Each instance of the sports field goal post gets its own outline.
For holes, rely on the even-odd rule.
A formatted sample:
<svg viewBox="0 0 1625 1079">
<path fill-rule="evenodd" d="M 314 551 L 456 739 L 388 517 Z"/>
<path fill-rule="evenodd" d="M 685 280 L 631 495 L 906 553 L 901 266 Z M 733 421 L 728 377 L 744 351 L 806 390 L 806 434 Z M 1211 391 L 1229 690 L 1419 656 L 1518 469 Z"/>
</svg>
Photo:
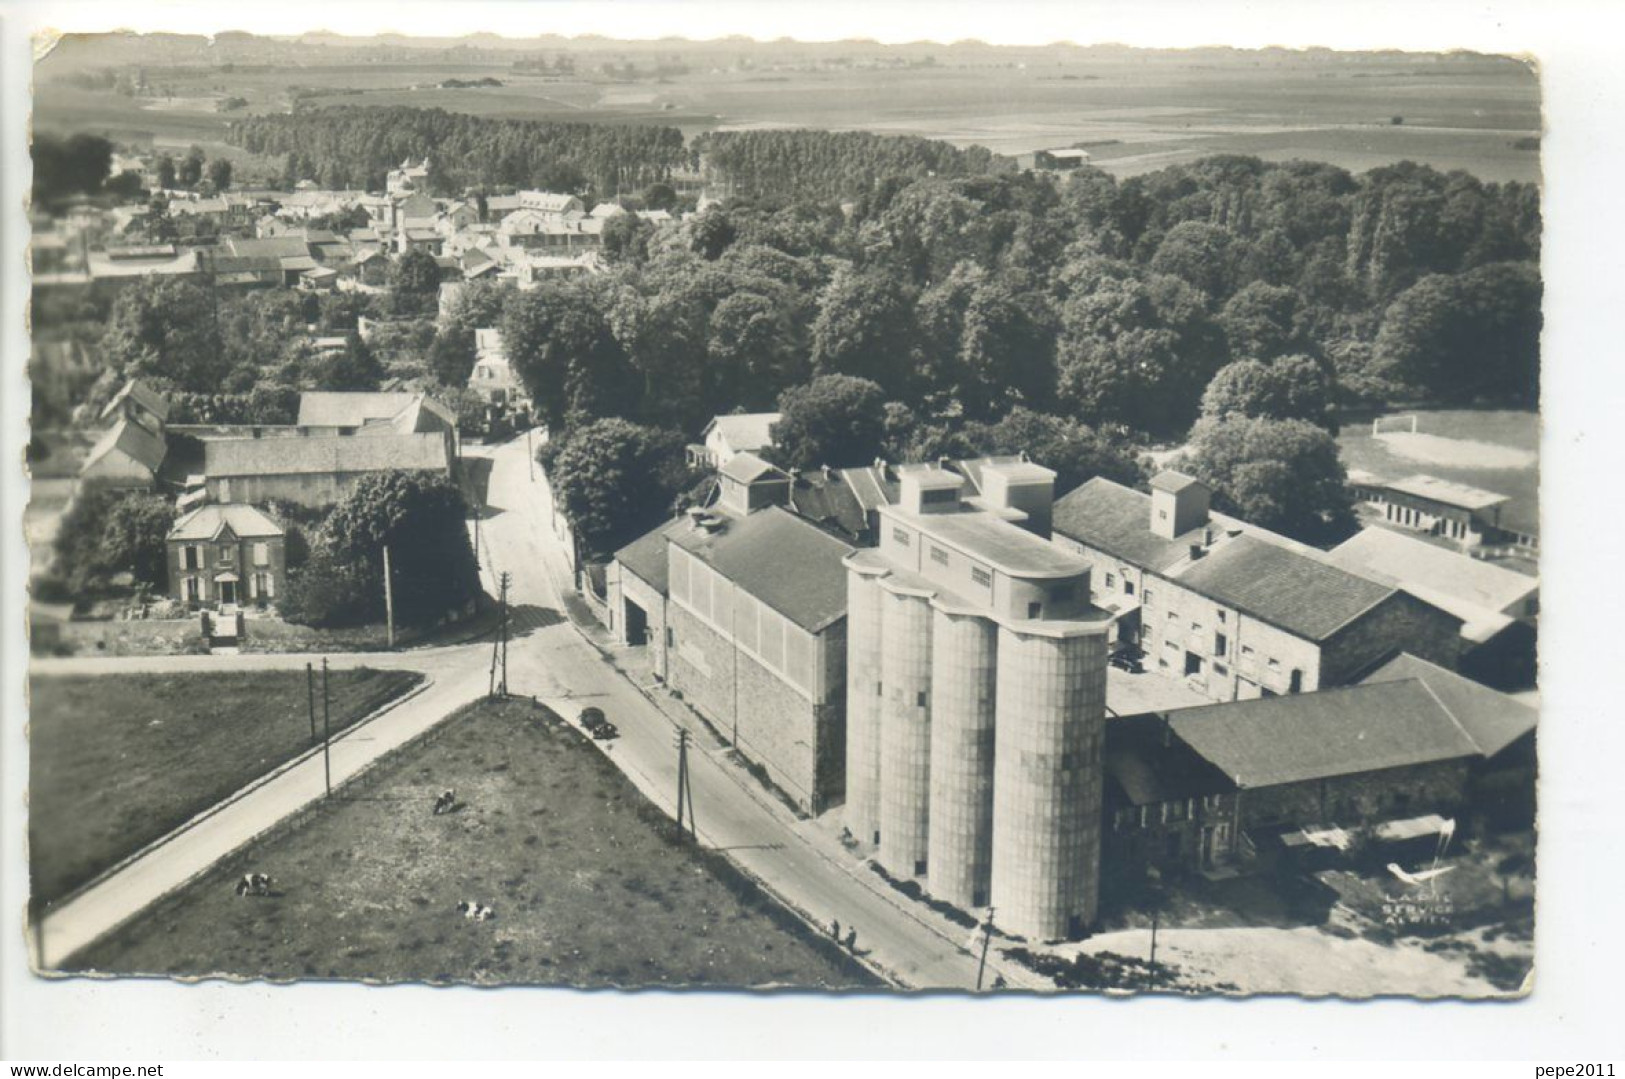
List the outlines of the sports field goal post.
<svg viewBox="0 0 1625 1079">
<path fill-rule="evenodd" d="M 1385 416 L 1375 418 L 1372 422 L 1372 432 L 1373 438 L 1387 431 L 1406 431 L 1413 434 L 1417 433 L 1417 426 L 1418 416 L 1414 414 L 1405 415 Z"/>
</svg>

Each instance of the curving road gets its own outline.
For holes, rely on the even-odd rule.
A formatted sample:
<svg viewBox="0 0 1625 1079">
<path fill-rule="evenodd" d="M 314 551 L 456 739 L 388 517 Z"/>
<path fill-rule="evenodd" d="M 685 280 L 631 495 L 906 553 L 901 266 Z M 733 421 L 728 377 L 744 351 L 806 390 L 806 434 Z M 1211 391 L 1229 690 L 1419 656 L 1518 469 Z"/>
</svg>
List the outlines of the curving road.
<svg viewBox="0 0 1625 1079">
<path fill-rule="evenodd" d="M 479 539 L 482 569 L 493 592 L 496 572 L 511 574 L 510 600 L 519 613 L 508 657 L 509 692 L 535 697 L 570 718 L 586 703 L 597 704 L 616 721 L 622 736 L 605 748 L 611 759 L 662 809 L 675 816 L 676 771 L 675 728 L 692 724 L 691 781 L 700 841 L 724 852 L 816 927 L 836 919 L 857 931 L 857 948 L 870 964 L 902 988 L 975 988 L 979 963 L 969 931 L 898 895 L 842 847 L 832 827 L 798 819 L 762 789 L 677 704 L 643 693 L 588 638 L 602 629 L 562 617 L 581 603 L 572 593 L 564 548 L 549 526 L 551 497 L 541 472 L 528 467 L 525 438 L 494 448 L 471 448 L 494 460 Z M 145 850 L 50 913 L 40 928 L 37 961 L 47 970 L 324 793 L 323 761 L 319 753 L 293 763 Z M 490 644 L 472 644 L 392 653 L 352 653 L 329 657 L 333 667 L 365 666 L 422 670 L 432 681 L 420 693 L 334 741 L 331 764 L 334 783 L 342 781 L 488 691 Z M 34 675 L 239 668 L 302 668 L 311 655 L 247 655 L 232 657 L 139 657 L 34 661 Z M 998 960 L 996 948 L 987 967 L 986 982 L 1001 974 L 1013 987 L 1054 988 L 1021 967 Z"/>
</svg>

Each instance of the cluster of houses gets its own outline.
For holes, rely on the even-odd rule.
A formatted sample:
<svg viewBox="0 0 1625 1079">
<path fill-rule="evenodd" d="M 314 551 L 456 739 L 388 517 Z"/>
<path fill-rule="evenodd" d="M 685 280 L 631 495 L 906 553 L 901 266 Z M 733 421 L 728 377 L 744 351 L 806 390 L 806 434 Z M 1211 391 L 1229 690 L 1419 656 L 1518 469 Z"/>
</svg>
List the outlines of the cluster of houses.
<svg viewBox="0 0 1625 1079">
<path fill-rule="evenodd" d="M 86 207 L 55 221 L 37 221 L 33 248 L 35 288 L 116 288 L 122 281 L 149 276 L 208 278 L 219 288 L 287 287 L 315 291 L 386 292 L 389 259 L 409 251 L 424 251 L 435 259 L 444 285 L 476 280 L 499 280 L 530 289 L 545 277 L 600 272 L 603 228 L 611 217 L 632 212 L 656 225 L 673 219 L 665 210 L 629 210 L 613 199 L 589 208 L 574 194 L 529 190 L 503 195 L 453 198 L 433 197 L 428 190 L 429 161 L 406 161 L 388 174 L 386 191 L 323 190 L 304 180 L 291 192 L 245 189 L 205 197 L 174 191 L 162 211 L 177 238 L 171 243 L 129 244 L 117 240 L 147 208 L 122 207 L 100 215 Z M 324 227 L 348 215 L 355 219 L 351 228 Z"/>
<path fill-rule="evenodd" d="M 969 909 L 992 903 L 1013 931 L 1050 939 L 1074 934 L 1095 919 L 1101 880 L 1140 876 L 1147 865 L 1222 875 L 1321 848 L 1347 849 L 1355 832 L 1396 839 L 1434 834 L 1463 811 L 1527 824 L 1532 817 L 1535 710 L 1471 677 L 1471 657 L 1521 631 L 1533 635 L 1538 581 L 1389 527 L 1373 527 L 1327 553 L 1211 510 L 1209 489 L 1192 477 L 1164 470 L 1141 492 L 1099 477 L 1055 499 L 1052 472 L 1020 456 L 817 470 L 782 470 L 766 460 L 774 416 L 718 417 L 689 457 L 716 470 L 715 496 L 617 552 L 605 575 L 609 624 L 620 643 L 646 650 L 649 667 L 809 814 L 839 806 L 850 836 L 898 878 L 917 878 L 931 895 Z M 1108 664 L 1113 654 L 1143 657 L 1143 671 L 1109 678 L 1166 678 L 1186 690 L 1191 707 L 1118 715 L 1109 707 Z"/>
<path fill-rule="evenodd" d="M 175 496 L 178 518 L 168 538 L 170 596 L 193 607 L 264 605 L 274 600 L 285 584 L 284 528 L 259 507 L 277 505 L 317 511 L 339 502 L 367 475 L 393 470 L 423 471 L 452 478 L 458 449 L 456 417 L 430 395 L 408 392 L 305 392 L 294 425 L 171 424 L 169 401 L 136 379 L 123 386 L 101 413 L 103 432 L 80 468 L 80 487 L 149 491 Z"/>
</svg>

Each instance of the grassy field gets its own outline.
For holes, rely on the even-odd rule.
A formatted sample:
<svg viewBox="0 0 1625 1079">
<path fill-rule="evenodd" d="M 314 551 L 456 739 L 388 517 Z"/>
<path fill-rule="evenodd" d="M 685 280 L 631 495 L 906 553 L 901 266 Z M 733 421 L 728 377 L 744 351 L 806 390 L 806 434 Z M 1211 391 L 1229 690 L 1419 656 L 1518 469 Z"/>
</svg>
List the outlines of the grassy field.
<svg viewBox="0 0 1625 1079">
<path fill-rule="evenodd" d="M 532 701 L 474 704 L 446 721 L 429 739 L 400 750 L 278 835 L 258 843 L 70 961 L 73 970 L 182 975 L 222 974 L 283 979 L 306 977 L 580 986 L 788 986 L 818 988 L 874 986 L 873 979 L 766 898 L 719 854 L 697 851 L 675 837 L 674 828 L 583 735 Z M 274 877 L 277 896 L 242 901 L 231 894 L 231 883 L 247 866 Z M 437 791 L 454 787 L 462 808 L 439 818 L 430 812 Z M 492 906 L 494 918 L 471 922 L 454 909 L 463 898 Z"/>
<path fill-rule="evenodd" d="M 35 126 L 46 131 L 100 130 L 134 141 L 213 147 L 234 115 L 287 111 L 295 91 L 313 105 L 410 105 L 492 116 L 598 122 L 647 122 L 677 125 L 688 135 L 717 128 L 808 127 L 919 135 L 1011 153 L 1084 142 L 1101 166 L 1124 176 L 1215 153 L 1246 153 L 1277 160 L 1299 157 L 1333 162 L 1357 171 L 1407 158 L 1474 173 L 1486 180 L 1538 180 L 1539 95 L 1533 72 L 1515 63 L 1491 60 L 1449 63 L 1250 54 L 1230 58 L 1168 53 L 1092 56 L 1063 62 L 861 70 L 695 68 L 690 74 L 627 81 L 598 77 L 547 78 L 511 72 L 506 67 L 440 63 L 301 66 L 227 72 L 211 67 L 167 69 L 162 80 L 163 99 L 125 97 L 42 79 L 36 97 Z M 444 79 L 499 77 L 501 86 L 442 90 Z M 218 113 L 215 103 L 227 93 L 246 99 L 246 110 Z"/>
<path fill-rule="evenodd" d="M 1344 424 L 1338 440 L 1345 467 L 1368 471 L 1386 479 L 1398 479 L 1416 473 L 1430 474 L 1510 496 L 1511 500 L 1502 510 L 1502 520 L 1508 527 L 1529 531 L 1539 531 L 1539 458 L 1540 422 L 1538 412 L 1503 410 L 1444 410 L 1416 412 L 1418 433 L 1467 442 L 1479 442 L 1533 454 L 1536 459 L 1509 467 L 1488 467 L 1472 461 L 1470 453 L 1453 462 L 1407 457 L 1403 439 L 1373 438 L 1370 421 Z M 1393 415 L 1411 415 L 1405 410 Z"/>
<path fill-rule="evenodd" d="M 305 674 L 301 671 L 244 671 L 204 674 L 35 677 L 30 680 L 30 736 L 29 847 L 33 902 L 49 905 L 124 858 L 297 755 L 311 744 Z M 331 721 L 335 731 L 348 727 L 422 680 L 416 673 L 359 669 L 330 673 Z"/>
</svg>

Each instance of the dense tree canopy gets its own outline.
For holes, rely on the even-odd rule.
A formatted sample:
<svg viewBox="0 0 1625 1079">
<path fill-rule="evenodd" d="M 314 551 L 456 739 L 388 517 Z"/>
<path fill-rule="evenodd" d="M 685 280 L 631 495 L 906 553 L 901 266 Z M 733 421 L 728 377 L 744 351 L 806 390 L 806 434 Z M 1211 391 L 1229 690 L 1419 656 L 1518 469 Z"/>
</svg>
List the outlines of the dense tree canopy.
<svg viewBox="0 0 1625 1079">
<path fill-rule="evenodd" d="M 872 381 L 845 375 L 821 375 L 806 385 L 787 389 L 777 402 L 782 417 L 773 429 L 773 457 L 786 467 L 813 468 L 824 465 L 843 467 L 869 464 L 878 454 L 886 435 L 886 409 L 882 388 Z"/>
<path fill-rule="evenodd" d="M 549 472 L 555 495 L 573 526 L 584 556 L 591 560 L 603 560 L 615 550 L 639 536 L 674 512 L 674 500 L 693 483 L 685 464 L 685 441 L 680 433 L 641 426 L 623 419 L 601 419 L 579 426 L 562 442 L 545 446 L 538 455 Z"/>
<path fill-rule="evenodd" d="M 126 286 L 116 298 L 102 342 L 102 350 L 108 365 L 127 376 L 145 377 L 162 386 L 201 392 L 218 391 L 232 365 L 222 346 L 210 288 L 179 278 L 146 277 Z"/>
<path fill-rule="evenodd" d="M 1227 416 L 1304 420 L 1324 427 L 1331 423 L 1332 387 L 1326 368 L 1305 356 L 1287 356 L 1268 362 L 1250 359 L 1233 362 L 1220 370 L 1209 383 L 1202 401 L 1203 417 L 1220 418 Z"/>
<path fill-rule="evenodd" d="M 322 531 L 322 554 L 339 575 L 375 582 L 356 614 L 374 621 L 383 611 L 383 549 L 389 547 L 397 622 L 409 626 L 430 625 L 467 604 L 479 594 L 478 571 L 466 526 L 466 506 L 461 492 L 448 479 L 425 472 L 392 471 L 367 475 L 331 512 Z"/>
<path fill-rule="evenodd" d="M 1326 430 L 1305 421 L 1230 416 L 1202 419 L 1192 430 L 1188 453 L 1178 465 L 1213 488 L 1216 507 L 1249 522 L 1310 544 L 1336 542 L 1355 528 L 1346 472 L 1339 458 L 1336 442 Z"/>
</svg>

